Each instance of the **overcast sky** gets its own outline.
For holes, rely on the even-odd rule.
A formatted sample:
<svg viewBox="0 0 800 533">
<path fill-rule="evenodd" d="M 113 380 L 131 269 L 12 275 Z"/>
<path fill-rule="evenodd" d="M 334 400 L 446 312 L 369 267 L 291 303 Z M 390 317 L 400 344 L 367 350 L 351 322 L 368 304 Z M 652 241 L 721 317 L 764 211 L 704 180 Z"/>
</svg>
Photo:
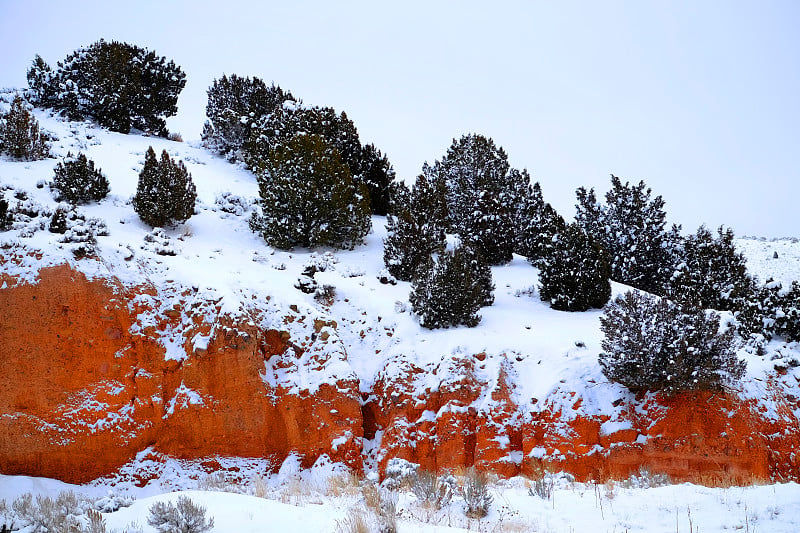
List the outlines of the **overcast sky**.
<svg viewBox="0 0 800 533">
<path fill-rule="evenodd" d="M 526 168 L 542 184 L 544 195 L 567 219 L 574 215 L 574 191 L 578 186 L 595 187 L 601 195 L 607 191 L 612 173 L 627 181 L 643 180 L 666 201 L 669 218 L 693 232 L 699 224 L 732 226 L 738 235 L 800 236 L 800 1 L 674 1 L 498 2 L 436 1 L 370 2 L 326 1 L 80 1 L 0 0 L 0 86 L 23 87 L 29 64 L 37 52 L 52 66 L 73 50 L 105 37 L 152 49 L 174 60 L 187 73 L 187 84 L 179 101 L 179 114 L 167 123 L 189 140 L 200 138 L 208 86 L 223 73 L 256 76 L 278 84 L 309 104 L 326 105 L 348 112 L 364 143 L 372 142 L 388 155 L 400 177 L 411 182 L 425 162 L 441 158 L 454 138 L 473 131 L 489 136 L 506 149 L 513 166 Z"/>
</svg>

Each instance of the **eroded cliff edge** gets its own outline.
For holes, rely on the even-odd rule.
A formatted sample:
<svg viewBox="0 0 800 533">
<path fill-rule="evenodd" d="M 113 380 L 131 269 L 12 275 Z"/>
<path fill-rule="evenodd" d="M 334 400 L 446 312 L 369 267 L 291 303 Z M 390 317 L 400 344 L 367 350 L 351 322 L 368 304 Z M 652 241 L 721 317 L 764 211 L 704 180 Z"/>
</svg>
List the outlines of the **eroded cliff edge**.
<svg viewBox="0 0 800 533">
<path fill-rule="evenodd" d="M 367 463 L 383 469 L 390 458 L 400 457 L 436 470 L 475 464 L 507 476 L 566 470 L 580 479 L 624 478 L 642 468 L 668 474 L 674 479 L 714 483 L 800 479 L 798 399 L 793 393 L 800 382 L 794 369 L 778 369 L 763 383 L 764 398 L 702 393 L 668 398 L 620 394 L 610 402 L 597 396 L 595 382 L 555 384 L 546 398 L 532 398 L 518 393 L 520 380 L 529 379 L 531 363 L 526 354 L 444 353 L 435 366 L 421 366 L 397 353 L 380 362 L 378 372 L 365 388 L 348 364 L 347 348 L 338 335 L 338 323 L 305 313 L 296 307 L 283 308 L 263 299 L 234 316 L 223 312 L 215 299 L 196 287 L 156 288 L 145 283 L 131 287 L 108 276 L 90 278 L 66 264 L 42 268 L 33 284 L 2 273 L 0 301 L 0 472 L 83 482 L 111 473 L 146 448 L 184 459 L 222 455 L 272 458 L 276 465 L 291 453 L 298 453 L 308 466 L 323 454 L 359 470 Z"/>
</svg>

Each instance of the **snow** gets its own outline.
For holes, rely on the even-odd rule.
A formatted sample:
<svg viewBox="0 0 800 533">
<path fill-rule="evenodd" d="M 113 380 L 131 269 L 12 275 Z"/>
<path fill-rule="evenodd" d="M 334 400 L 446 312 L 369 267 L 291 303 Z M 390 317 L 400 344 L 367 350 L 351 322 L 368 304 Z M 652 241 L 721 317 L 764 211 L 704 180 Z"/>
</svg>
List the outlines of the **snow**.
<svg viewBox="0 0 800 533">
<path fill-rule="evenodd" d="M 641 478 L 602 484 L 572 482 L 568 476 L 552 475 L 546 478 L 553 486 L 552 496 L 546 499 L 535 494 L 528 479 L 514 478 L 493 483 L 489 489 L 494 499 L 487 517 L 481 520 L 465 518 L 463 498 L 457 494 L 448 506 L 439 511 L 422 508 L 408 490 L 397 492 L 398 532 L 525 531 L 590 533 L 623 531 L 652 533 L 682 531 L 724 532 L 743 531 L 795 532 L 800 524 L 800 485 L 793 483 L 745 487 L 709 488 L 690 484 L 649 486 L 654 479 L 643 473 Z M 213 532 L 236 531 L 292 531 L 298 533 L 335 532 L 353 510 L 361 510 L 372 524 L 376 521 L 367 510 L 357 484 L 330 464 L 322 464 L 302 473 L 296 463 L 276 474 L 229 482 L 221 477 L 199 477 L 196 471 L 175 468 L 159 480 L 144 487 L 126 486 L 111 488 L 103 484 L 75 486 L 48 479 L 0 475 L 0 499 L 9 503 L 25 493 L 54 497 L 63 491 L 72 491 L 100 502 L 119 502 L 126 506 L 103 514 L 107 530 L 128 531 L 136 524 L 146 533 L 156 532 L 147 522 L 150 507 L 156 502 L 174 502 L 183 495 L 206 509 L 206 516 L 215 519 Z M 252 466 L 242 461 L 243 470 L 252 472 Z"/>
<path fill-rule="evenodd" d="M 58 158 L 83 150 L 108 177 L 112 192 L 104 201 L 78 208 L 84 216 L 105 221 L 109 235 L 97 237 L 97 258 L 76 260 L 67 246 L 46 230 L 47 219 L 40 217 L 0 234 L 0 272 L 16 278 L 18 283 L 36 283 L 39 269 L 66 262 L 92 279 L 116 279 L 126 287 L 148 286 L 133 304 L 142 309 L 132 330 L 142 332 L 172 308 L 193 308 L 210 324 L 227 315 L 242 318 L 263 328 L 285 329 L 304 351 L 298 360 L 293 351 L 266 361 L 262 378 L 267 385 L 291 394 L 312 393 L 324 383 L 355 379 L 364 393 L 382 376 L 395 376 L 414 366 L 425 371 L 415 375 L 411 393 L 417 397 L 448 384 L 453 368 L 481 351 L 487 356 L 475 364 L 475 380 L 488 385 L 474 406 L 488 410 L 493 404 L 490 393 L 503 370 L 517 386 L 510 393 L 518 405 L 529 405 L 531 410 L 563 407 L 564 417 L 574 416 L 573 406 L 579 398 L 583 414 L 614 413 L 613 401 L 631 396 L 622 386 L 607 382 L 597 363 L 601 340 L 598 310 L 575 314 L 555 311 L 537 297 L 538 272 L 521 257 L 493 270 L 496 304 L 482 309 L 480 326 L 429 331 L 421 328 L 408 303 L 409 283 L 380 284 L 385 217 L 374 217 L 365 244 L 351 251 L 304 250 L 281 251 L 270 248 L 248 228 L 248 217 L 259 191 L 253 174 L 197 146 L 158 138 L 111 133 L 88 123 L 69 123 L 37 109 L 41 127 L 58 138 L 51 149 Z M 498 509 L 505 504 L 538 531 L 671 531 L 688 529 L 689 519 L 704 532 L 748 528 L 763 531 L 796 531 L 800 522 L 796 484 L 728 489 L 708 489 L 686 485 L 636 491 L 617 487 L 601 509 L 593 489 L 575 486 L 558 489 L 554 502 L 542 502 L 528 495 L 522 480 L 512 480 L 497 489 L 493 520 L 503 520 Z M 217 530 L 255 531 L 269 524 L 274 530 L 332 531 L 350 503 L 323 497 L 320 504 L 298 507 L 245 495 L 195 492 L 190 494 L 217 518 Z M 141 222 L 130 204 L 147 147 L 184 161 L 198 189 L 197 213 L 185 223 L 156 232 Z M 767 385 L 768 381 L 800 397 L 800 369 L 791 367 L 782 378 L 774 376 L 775 361 L 800 358 L 800 346 L 775 340 L 765 346 L 766 356 L 739 350 L 749 367 L 737 394 L 763 402 L 766 416 L 780 417 Z M 747 257 L 749 269 L 763 281 L 771 276 L 785 285 L 800 278 L 800 243 L 796 237 L 778 240 L 738 239 L 735 244 Z M 0 158 L 0 193 L 14 206 L 23 192 L 29 203 L 51 211 L 57 206 L 47 185 L 58 159 L 22 163 Z M 185 360 L 187 346 L 204 351 L 214 332 L 197 333 L 184 318 L 161 334 L 165 359 Z M 146 509 L 156 498 L 174 499 L 174 495 L 158 495 L 161 489 L 190 488 L 171 477 L 171 483 L 146 493 L 131 507 L 107 516 L 110 528 L 121 528 L 135 520 L 146 530 Z M 1 476 L 0 498 L 12 499 L 22 492 L 54 493 L 67 487 L 54 481 Z M 307 265 L 326 263 L 314 276 L 318 284 L 335 286 L 334 303 L 324 304 L 293 287 Z M 188 405 L 214 402 L 183 385 L 167 403 L 165 417 Z M 424 525 L 402 516 L 400 531 L 455 531 L 445 521 Z M 131 415 L 121 410 L 91 424 L 94 431 Z M 288 460 L 280 468 L 282 478 L 299 477 L 299 465 Z M 608 421 L 601 427 L 604 435 L 628 428 L 623 423 Z M 455 405 L 447 405 L 438 413 L 424 411 L 421 421 L 432 421 Z M 326 324 L 313 339 L 310 331 L 316 320 Z M 339 435 L 333 446 L 345 444 L 353 435 Z M 80 487 L 90 492 L 118 484 Z M 629 288 L 613 283 L 614 296 Z M 531 456 L 544 456 L 544 449 L 534 449 Z M 8 289 L 11 279 L 5 279 L 0 290 Z M 100 410 L 102 406 L 87 405 L 85 410 Z M 364 442 L 365 449 L 379 444 Z"/>
</svg>

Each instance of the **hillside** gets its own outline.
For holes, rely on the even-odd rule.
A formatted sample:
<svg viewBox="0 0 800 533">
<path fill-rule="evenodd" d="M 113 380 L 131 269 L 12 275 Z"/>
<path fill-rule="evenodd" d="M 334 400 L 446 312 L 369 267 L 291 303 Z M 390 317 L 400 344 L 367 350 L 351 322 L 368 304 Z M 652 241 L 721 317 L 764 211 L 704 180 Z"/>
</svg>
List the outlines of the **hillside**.
<svg viewBox="0 0 800 533">
<path fill-rule="evenodd" d="M 90 124 L 66 122 L 37 110 L 40 125 L 58 139 L 52 144 L 55 157 L 82 151 L 97 163 L 110 181 L 111 193 L 103 202 L 78 208 L 85 219 L 100 219 L 107 229 L 91 256 L 77 260 L 63 235 L 47 232 L 50 215 L 57 206 L 48 187 L 57 159 L 29 162 L 0 161 L 0 181 L 5 199 L 22 204 L 31 216 L 0 235 L 0 336 L 4 381 L 0 386 L 1 473 L 50 476 L 83 483 L 149 457 L 200 459 L 222 455 L 266 458 L 274 469 L 295 452 L 306 467 L 326 456 L 361 471 L 383 471 L 391 458 L 401 458 L 434 469 L 476 465 L 507 476 L 565 470 L 582 479 L 624 478 L 644 467 L 669 474 L 675 479 L 707 482 L 798 479 L 800 460 L 792 451 L 800 442 L 800 346 L 772 341 L 761 355 L 740 349 L 748 371 L 738 388 L 725 395 L 637 396 L 604 378 L 597 361 L 601 339 L 598 311 L 571 313 L 556 312 L 538 298 L 537 272 L 521 257 L 493 270 L 496 302 L 483 310 L 479 327 L 429 331 L 421 328 L 408 303 L 409 284 L 383 285 L 380 280 L 385 219 L 375 216 L 366 244 L 351 251 L 274 251 L 248 229 L 247 218 L 258 189 L 253 175 L 196 146 L 155 138 L 111 133 Z M 188 222 L 156 234 L 139 220 L 130 203 L 148 145 L 185 162 L 198 189 L 197 212 Z M 788 281 L 800 279 L 800 242 L 738 239 L 753 274 Z M 317 264 L 316 283 L 336 288 L 331 300 L 317 299 L 293 287 L 309 263 Z M 613 284 L 614 295 L 627 291 L 625 286 Z"/>
</svg>

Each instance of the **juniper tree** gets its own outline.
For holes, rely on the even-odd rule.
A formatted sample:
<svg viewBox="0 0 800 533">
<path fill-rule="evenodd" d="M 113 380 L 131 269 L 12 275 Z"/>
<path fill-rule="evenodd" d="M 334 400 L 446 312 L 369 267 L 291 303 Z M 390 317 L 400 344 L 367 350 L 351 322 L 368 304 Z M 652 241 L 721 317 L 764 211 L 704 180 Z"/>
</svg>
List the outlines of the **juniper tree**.
<svg viewBox="0 0 800 533">
<path fill-rule="evenodd" d="M 368 187 L 370 202 L 371 214 L 384 216 L 388 214 L 390 207 L 390 196 L 395 177 L 395 172 L 386 155 L 382 154 L 374 145 L 370 144 L 363 147 L 361 161 L 362 172 L 359 178 Z"/>
<path fill-rule="evenodd" d="M 27 79 L 30 90 L 30 97 L 33 103 L 39 105 L 48 105 L 55 100 L 58 89 L 57 85 L 52 83 L 53 71 L 49 65 L 37 54 L 32 62 L 32 65 L 27 73 Z"/>
<path fill-rule="evenodd" d="M 608 379 L 622 384 L 633 391 L 662 391 L 668 393 L 697 390 L 719 390 L 741 378 L 745 370 L 745 363 L 737 358 L 733 330 L 729 328 L 721 332 L 719 315 L 701 310 L 685 311 L 677 304 L 666 299 L 638 292 L 628 292 L 609 303 L 600 319 L 602 331 L 604 335 L 599 363 Z"/>
<path fill-rule="evenodd" d="M 663 294 L 665 281 L 673 267 L 666 249 L 665 240 L 666 215 L 662 196 L 651 197 L 651 191 L 642 180 L 636 186 L 627 182 L 623 184 L 619 178 L 611 175 L 612 187 L 606 195 L 606 205 L 598 203 L 593 190 L 578 189 L 577 194 L 578 199 L 576 220 L 587 233 L 602 247 L 608 251 L 611 263 L 611 279 L 656 294 Z"/>
<path fill-rule="evenodd" d="M 257 172 L 259 186 L 261 214 L 254 214 L 250 223 L 251 229 L 262 236 L 270 245 L 284 249 L 299 247 L 311 248 L 321 246 L 329 246 L 337 248 L 352 248 L 361 243 L 371 228 L 368 193 L 365 186 L 354 182 L 347 165 L 341 160 L 338 150 L 321 135 L 297 135 L 286 143 L 275 148 Z"/>
<path fill-rule="evenodd" d="M 791 284 L 789 288 L 782 293 L 780 313 L 776 317 L 775 332 L 789 342 L 800 342 L 800 282 L 794 280 Z"/>
<path fill-rule="evenodd" d="M 776 333 L 778 316 L 783 314 L 782 306 L 784 302 L 781 283 L 770 278 L 762 285 L 754 285 L 749 297 L 740 301 L 734 313 L 737 322 L 739 334 L 745 338 L 754 335 L 760 335 L 769 341 Z"/>
<path fill-rule="evenodd" d="M 400 281 L 411 281 L 419 272 L 421 268 L 433 254 L 443 252 L 445 245 L 444 216 L 444 198 L 442 193 L 421 174 L 410 192 L 405 186 L 398 186 L 394 191 L 391 214 L 387 216 L 387 236 L 384 241 L 384 261 L 390 274 Z"/>
<path fill-rule="evenodd" d="M 436 183 L 445 190 L 448 228 L 480 251 L 490 264 L 501 264 L 511 261 L 515 237 L 514 224 L 519 202 L 519 174 L 512 174 L 504 150 L 497 147 L 492 139 L 472 133 L 454 141 L 444 157 L 432 165 L 423 165 L 423 173 L 432 183 Z"/>
<path fill-rule="evenodd" d="M 162 227 L 184 222 L 190 218 L 194 212 L 196 197 L 196 188 L 183 162 L 172 160 L 166 150 L 162 151 L 160 159 L 156 158 L 155 152 L 151 145 L 146 152 L 144 165 L 139 177 L 136 194 L 133 199 L 133 207 L 143 222 L 154 227 Z"/>
<path fill-rule="evenodd" d="M 696 233 L 683 239 L 680 247 L 677 251 L 679 260 L 678 267 L 669 279 L 666 289 L 667 296 L 683 305 L 721 311 L 729 311 L 737 309 L 743 299 L 747 299 L 753 293 L 753 282 L 747 272 L 745 256 L 736 251 L 733 241 L 735 235 L 731 229 L 718 228 L 716 237 L 705 226 L 701 226 Z"/>
<path fill-rule="evenodd" d="M 13 214 L 9 210 L 9 203 L 4 198 L 0 197 L 0 231 L 5 231 L 11 228 L 13 221 Z"/>
<path fill-rule="evenodd" d="M 0 152 L 14 159 L 25 161 L 29 161 L 47 158 L 50 154 L 48 146 L 44 136 L 40 131 L 38 122 L 27 108 L 23 99 L 18 94 L 13 100 L 9 111 L 0 117 Z"/>
<path fill-rule="evenodd" d="M 57 199 L 66 201 L 72 204 L 82 204 L 101 200 L 106 197 L 109 191 L 109 182 L 100 169 L 96 169 L 93 161 L 87 158 L 85 154 L 80 153 L 74 159 L 69 152 L 66 159 L 57 165 L 54 171 L 53 187 L 57 192 Z"/>
<path fill-rule="evenodd" d="M 285 145 L 298 135 L 317 135 L 322 137 L 338 151 L 340 160 L 347 165 L 351 177 L 360 176 L 362 169 L 362 149 L 355 126 L 345 113 L 337 113 L 333 108 L 325 107 L 306 106 L 299 102 L 292 103 L 287 100 L 285 105 L 275 108 L 270 114 L 262 116 L 254 122 L 248 139 L 242 148 L 246 164 L 255 169 L 269 159 L 271 152 Z"/>
<path fill-rule="evenodd" d="M 185 84 L 185 74 L 174 62 L 158 56 L 155 52 L 122 42 L 114 41 L 108 42 L 102 39 L 86 47 L 81 48 L 70 54 L 52 70 L 37 56 L 28 74 L 29 83 L 38 105 L 64 111 L 72 119 L 91 118 L 101 125 L 122 133 L 127 133 L 133 128 L 163 136 L 167 135 L 165 119 L 177 113 L 177 99 Z"/>
<path fill-rule="evenodd" d="M 202 139 L 206 147 L 226 156 L 230 160 L 244 160 L 242 149 L 249 136 L 254 125 L 264 117 L 276 111 L 286 102 L 296 101 L 292 94 L 273 84 L 269 86 L 260 78 L 241 77 L 234 74 L 230 76 L 224 75 L 219 79 L 215 79 L 208 91 L 208 100 L 206 108 L 206 115 L 208 119 L 203 128 Z"/>
<path fill-rule="evenodd" d="M 447 251 L 439 255 L 435 262 L 430 256 L 422 268 L 420 274 L 413 282 L 409 299 L 414 311 L 419 317 L 421 326 L 429 329 L 446 328 L 453 326 L 464 325 L 474 328 L 480 321 L 479 310 L 490 298 L 486 298 L 494 289 L 489 275 L 490 286 L 486 286 L 486 276 L 480 269 L 488 269 L 488 264 L 480 262 L 480 256 L 471 251 L 464 245 L 452 251 Z"/>
<path fill-rule="evenodd" d="M 611 290 L 609 281 L 610 269 L 607 256 L 604 250 L 595 244 L 591 237 L 579 226 L 574 223 L 566 226 L 553 240 L 553 247 L 549 254 L 539 262 L 541 287 L 540 292 L 541 299 L 549 302 L 553 309 L 564 311 L 585 311 L 592 308 L 601 308 L 609 301 Z"/>
<path fill-rule="evenodd" d="M 554 241 L 557 235 L 565 229 L 566 223 L 563 219 L 550 204 L 544 201 L 540 185 L 537 181 L 532 187 L 528 196 L 524 198 L 522 212 L 520 216 L 520 228 L 518 233 L 516 245 L 517 253 L 526 256 L 531 264 L 538 267 L 544 259 L 553 253 Z"/>
</svg>

